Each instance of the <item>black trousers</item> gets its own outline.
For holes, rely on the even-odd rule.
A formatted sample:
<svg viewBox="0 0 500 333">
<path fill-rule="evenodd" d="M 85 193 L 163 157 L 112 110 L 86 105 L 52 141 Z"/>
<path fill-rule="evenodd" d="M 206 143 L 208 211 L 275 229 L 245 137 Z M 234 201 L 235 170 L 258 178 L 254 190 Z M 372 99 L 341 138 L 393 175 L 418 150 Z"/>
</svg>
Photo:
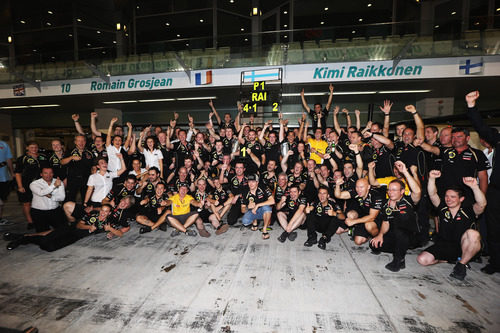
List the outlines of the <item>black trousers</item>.
<svg viewBox="0 0 500 333">
<path fill-rule="evenodd" d="M 241 211 L 241 202 L 240 200 L 236 200 L 238 201 L 233 205 L 231 207 L 228 213 L 227 217 L 227 221 L 228 225 L 234 225 L 237 221 L 243 214 Z"/>
<path fill-rule="evenodd" d="M 67 188 L 66 197 L 65 201 L 71 201 L 76 202 L 76 196 L 79 191 L 79 194 L 80 192 L 82 203 L 85 198 L 87 187 L 86 183 L 87 185 L 88 176 L 68 176 L 67 181 Z"/>
<path fill-rule="evenodd" d="M 410 242 L 413 237 L 414 233 L 409 231 L 397 228 L 392 230 L 392 228 L 383 236 L 383 242 L 382 247 L 376 248 L 370 243 L 369 245 L 371 249 L 375 251 L 379 251 L 389 253 L 393 253 L 395 258 L 404 259 L 407 251 L 410 245 Z"/>
<path fill-rule="evenodd" d="M 72 244 L 80 239 L 85 237 L 89 235 L 87 230 L 74 229 L 72 228 L 67 227 L 63 228 L 55 229 L 53 231 L 45 236 L 25 236 L 23 240 L 23 244 L 27 244 L 31 243 L 39 245 L 40 248 L 45 251 L 52 252 Z"/>
<path fill-rule="evenodd" d="M 499 202 L 500 198 L 500 190 L 492 186 L 489 186 L 486 195 L 488 202 L 485 214 L 487 230 L 487 237 L 488 251 L 490 255 L 490 264 L 496 268 L 500 268 L 500 206 Z"/>
<path fill-rule="evenodd" d="M 321 232 L 323 236 L 327 238 L 328 243 L 337 230 L 339 226 L 339 222 L 337 218 L 332 216 L 318 216 L 314 214 L 308 214 L 306 220 L 306 222 L 308 239 L 317 239 L 317 232 Z"/>
<path fill-rule="evenodd" d="M 51 229 L 51 227 L 55 229 L 61 228 L 65 226 L 65 218 L 64 213 L 61 207 L 51 210 L 41 210 L 33 208 L 32 207 L 30 211 L 36 231 L 41 232 L 46 231 Z"/>
<path fill-rule="evenodd" d="M 427 190 L 424 190 L 421 199 L 418 204 L 416 208 L 417 212 L 417 221 L 419 228 L 417 232 L 417 236 L 415 240 L 419 245 L 424 244 L 429 241 L 429 237 L 430 223 L 429 224 L 430 213 L 433 207 L 429 197 L 428 198 Z"/>
</svg>

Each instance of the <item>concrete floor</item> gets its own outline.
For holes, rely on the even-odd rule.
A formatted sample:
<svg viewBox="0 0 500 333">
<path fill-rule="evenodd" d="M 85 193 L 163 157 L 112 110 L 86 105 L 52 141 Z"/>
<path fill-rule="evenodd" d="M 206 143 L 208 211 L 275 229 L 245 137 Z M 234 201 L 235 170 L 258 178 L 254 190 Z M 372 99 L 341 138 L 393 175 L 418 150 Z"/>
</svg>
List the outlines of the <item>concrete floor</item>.
<svg viewBox="0 0 500 333">
<path fill-rule="evenodd" d="M 448 277 L 453 267 L 449 263 L 427 268 L 417 266 L 415 251 L 407 256 L 405 269 L 398 273 L 387 271 L 383 266 L 391 260 L 389 255 L 372 256 L 367 246 L 356 247 L 346 235 L 334 238 L 325 251 L 315 247 L 307 248 L 302 245 L 306 238 L 306 231 L 300 231 L 296 241 L 281 244 L 276 239 L 281 229 L 275 224 L 271 240 L 261 241 L 260 233 L 232 228 L 225 234 L 208 238 L 181 236 L 174 238 L 160 230 L 140 236 L 136 225 L 121 239 L 106 240 L 104 234 L 91 237 L 53 253 L 42 252 L 36 245 L 22 246 L 12 252 L 5 249 L 6 242 L 0 239 L 0 327 L 20 329 L 35 325 L 42 332 L 312 332 L 500 332 L 500 274 L 488 276 L 478 271 L 482 264 L 473 263 L 465 281 L 461 282 Z M 0 228 L 1 232 L 25 228 L 18 203 L 12 198 L 6 206 L 5 217 L 17 222 L 14 226 Z"/>
</svg>

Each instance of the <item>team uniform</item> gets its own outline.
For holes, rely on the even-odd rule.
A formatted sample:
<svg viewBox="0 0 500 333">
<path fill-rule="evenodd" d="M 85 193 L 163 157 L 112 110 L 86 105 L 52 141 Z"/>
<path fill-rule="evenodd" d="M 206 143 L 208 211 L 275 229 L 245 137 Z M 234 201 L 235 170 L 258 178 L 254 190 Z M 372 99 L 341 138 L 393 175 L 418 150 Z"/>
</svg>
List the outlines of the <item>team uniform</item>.
<svg viewBox="0 0 500 333">
<path fill-rule="evenodd" d="M 336 213 L 342 211 L 339 205 L 332 199 L 328 199 L 328 201 L 324 207 L 320 201 L 312 203 L 313 209 L 307 216 L 306 221 L 308 240 L 317 240 L 317 232 L 321 232 L 326 238 L 326 242 L 330 242 L 331 238 L 335 233 L 340 225 L 340 220 L 335 216 L 331 216 L 327 214 L 331 206 Z"/>
<path fill-rule="evenodd" d="M 353 198 L 356 203 L 354 210 L 358 213 L 358 218 L 360 218 L 369 215 L 370 209 L 381 210 L 383 201 L 382 197 L 379 192 L 375 189 L 371 188 L 367 195 L 364 199 L 351 190 L 351 198 Z M 370 238 L 371 236 L 366 229 L 364 223 L 360 224 L 355 224 L 353 230 L 353 235 L 362 237 L 366 238 Z M 380 219 L 378 216 L 375 221 L 380 228 Z"/>
<path fill-rule="evenodd" d="M 25 190 L 25 194 L 18 191 L 18 198 L 21 203 L 31 202 L 33 196 L 30 187 L 31 182 L 32 182 L 40 177 L 40 174 L 43 167 L 48 165 L 47 159 L 44 155 L 40 154 L 36 157 L 26 154 L 17 159 L 16 166 L 14 172 L 17 174 L 21 174 L 22 185 Z"/>
<path fill-rule="evenodd" d="M 268 188 L 264 189 L 257 187 L 254 194 L 248 189 L 243 193 L 242 197 L 241 204 L 247 206 L 247 211 L 244 215 L 242 219 L 243 225 L 247 226 L 251 224 L 253 220 L 262 219 L 265 213 L 272 212 L 272 208 L 268 205 L 262 206 L 258 208 L 256 213 L 252 213 L 252 209 L 248 208 L 248 205 L 252 202 L 256 204 L 264 202 L 268 200 L 272 195 L 271 191 Z"/>
<path fill-rule="evenodd" d="M 461 206 L 456 215 L 452 215 L 449 209 L 443 201 L 438 207 L 439 231 L 436 238 L 435 244 L 424 250 L 433 255 L 437 260 L 446 260 L 455 262 L 459 256 L 460 258 L 462 253 L 461 244 L 461 238 L 467 229 L 477 229 L 476 222 L 476 216 L 472 207 L 473 206 Z"/>
</svg>

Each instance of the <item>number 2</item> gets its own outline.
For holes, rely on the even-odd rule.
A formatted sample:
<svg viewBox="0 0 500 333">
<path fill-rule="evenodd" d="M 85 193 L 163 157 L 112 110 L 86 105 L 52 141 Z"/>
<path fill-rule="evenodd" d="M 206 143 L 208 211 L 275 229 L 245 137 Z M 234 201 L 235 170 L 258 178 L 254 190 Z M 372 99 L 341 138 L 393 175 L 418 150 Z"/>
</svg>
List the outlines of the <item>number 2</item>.
<svg viewBox="0 0 500 333">
<path fill-rule="evenodd" d="M 273 105 L 273 111 L 278 111 L 278 106 L 280 105 L 276 102 L 274 102 Z"/>
</svg>

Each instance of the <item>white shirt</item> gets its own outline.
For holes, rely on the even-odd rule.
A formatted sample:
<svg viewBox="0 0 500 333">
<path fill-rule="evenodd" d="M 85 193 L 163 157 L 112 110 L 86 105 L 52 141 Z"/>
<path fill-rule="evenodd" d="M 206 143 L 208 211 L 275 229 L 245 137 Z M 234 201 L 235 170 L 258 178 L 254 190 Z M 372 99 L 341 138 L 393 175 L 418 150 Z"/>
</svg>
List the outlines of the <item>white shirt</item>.
<svg viewBox="0 0 500 333">
<path fill-rule="evenodd" d="M 133 170 L 129 172 L 129 176 L 130 175 L 138 176 L 137 172 L 134 170 Z M 148 171 L 147 170 L 146 168 L 141 168 L 140 170 L 140 174 L 143 174 Z"/>
<path fill-rule="evenodd" d="M 120 153 L 124 154 L 126 151 L 124 147 L 121 147 L 117 149 L 115 146 L 111 145 L 106 147 L 107 152 L 108 156 L 108 171 L 115 172 L 121 169 L 121 163 L 120 159 L 115 155 L 119 153 Z"/>
<path fill-rule="evenodd" d="M 33 193 L 33 197 L 31 207 L 35 209 L 42 210 L 51 210 L 55 209 L 59 207 L 59 202 L 64 201 L 65 197 L 65 193 L 64 186 L 62 182 L 60 186 L 56 188 L 54 184 L 57 179 L 53 179 L 50 185 L 44 180 L 41 178 L 34 181 L 30 184 L 30 189 Z M 46 196 L 50 194 L 50 197 Z"/>
<path fill-rule="evenodd" d="M 483 149 L 483 152 L 487 158 L 487 159 L 489 162 L 490 166 L 493 165 L 493 156 L 495 152 L 495 149 L 492 149 L 491 152 L 488 152 L 489 150 L 490 149 L 487 148 Z M 487 170 L 488 178 L 488 184 L 493 168 L 491 168 Z"/>
<path fill-rule="evenodd" d="M 148 168 L 155 167 L 160 170 L 160 164 L 159 160 L 161 160 L 164 158 L 162 153 L 159 149 L 155 149 L 151 151 L 147 149 L 143 149 L 142 155 L 143 154 L 145 158 L 146 167 Z"/>
<path fill-rule="evenodd" d="M 99 171 L 89 176 L 87 186 L 92 186 L 94 187 L 92 195 L 90 200 L 94 202 L 101 202 L 111 190 L 113 185 L 113 178 L 119 177 L 118 176 L 117 172 L 113 172 L 107 171 L 105 175 L 100 175 Z"/>
</svg>

